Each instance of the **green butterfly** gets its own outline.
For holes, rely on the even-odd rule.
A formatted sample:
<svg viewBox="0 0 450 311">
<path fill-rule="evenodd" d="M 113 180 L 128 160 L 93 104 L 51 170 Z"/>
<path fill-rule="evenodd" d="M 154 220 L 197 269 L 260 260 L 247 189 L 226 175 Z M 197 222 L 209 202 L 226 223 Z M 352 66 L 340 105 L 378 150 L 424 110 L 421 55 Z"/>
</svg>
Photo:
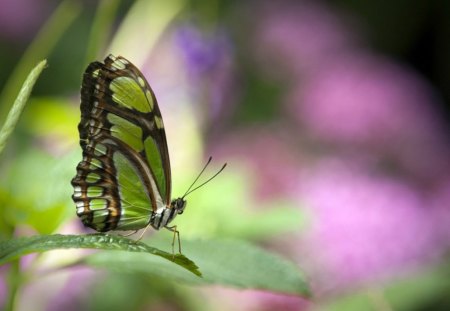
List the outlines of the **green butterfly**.
<svg viewBox="0 0 450 311">
<path fill-rule="evenodd" d="M 81 92 L 81 120 L 78 127 L 83 155 L 82 161 L 77 165 L 77 175 L 71 180 L 74 190 L 73 199 L 76 205 L 77 213 L 84 225 L 101 232 L 113 230 L 137 230 L 151 226 L 158 230 L 164 227 L 170 230 L 179 236 L 176 226 L 169 227 L 169 223 L 179 214 L 184 212 L 186 205 L 185 197 L 192 185 L 183 197 L 171 200 L 171 169 L 163 120 L 154 94 L 142 73 L 132 64 L 124 58 L 110 55 L 102 62 L 93 62 L 87 68 L 84 74 Z"/>
</svg>

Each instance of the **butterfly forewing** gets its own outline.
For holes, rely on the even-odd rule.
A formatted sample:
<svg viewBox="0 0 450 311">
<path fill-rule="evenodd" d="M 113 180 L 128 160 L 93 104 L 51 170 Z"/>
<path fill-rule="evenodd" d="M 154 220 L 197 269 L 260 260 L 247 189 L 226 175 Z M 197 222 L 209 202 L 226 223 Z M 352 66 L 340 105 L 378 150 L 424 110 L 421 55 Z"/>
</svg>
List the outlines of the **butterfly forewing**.
<svg viewBox="0 0 450 311">
<path fill-rule="evenodd" d="M 94 62 L 89 65 L 84 74 L 81 95 L 81 120 L 79 125 L 80 143 L 83 150 L 83 158 L 77 167 L 77 174 L 72 181 L 74 188 L 73 198 L 77 206 L 77 212 L 84 224 L 98 231 L 119 230 L 136 230 L 144 227 L 149 223 L 152 212 L 163 206 L 169 206 L 171 193 L 170 166 L 163 122 L 154 94 L 140 71 L 124 58 L 110 55 L 102 62 Z"/>
</svg>

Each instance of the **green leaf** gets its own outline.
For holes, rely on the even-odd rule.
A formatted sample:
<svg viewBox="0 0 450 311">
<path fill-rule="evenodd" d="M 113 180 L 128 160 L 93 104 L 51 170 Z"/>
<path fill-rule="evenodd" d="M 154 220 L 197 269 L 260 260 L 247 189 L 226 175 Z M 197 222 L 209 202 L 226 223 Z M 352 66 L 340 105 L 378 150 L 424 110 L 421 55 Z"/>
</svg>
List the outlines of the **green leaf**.
<svg viewBox="0 0 450 311">
<path fill-rule="evenodd" d="M 0 212 L 5 223 L 12 228 L 23 226 L 30 226 L 40 234 L 52 234 L 66 220 L 74 217 L 73 203 L 70 197 L 74 190 L 68 181 L 73 175 L 77 161 L 81 156 L 79 150 L 56 158 L 38 149 L 31 147 L 16 155 L 14 163 L 6 164 L 0 175 Z"/>
<path fill-rule="evenodd" d="M 257 289 L 302 296 L 309 296 L 309 290 L 304 277 L 302 273 L 296 265 L 288 261 L 248 243 L 237 240 L 212 240 L 182 241 L 183 251 L 190 259 L 181 254 L 173 255 L 142 243 L 124 237 L 101 234 L 91 234 L 87 235 L 47 235 L 22 238 L 11 240 L 0 244 L 0 264 L 13 260 L 21 256 L 35 252 L 41 252 L 58 249 L 77 248 L 85 248 L 102 249 L 106 251 L 89 255 L 73 264 L 85 264 L 100 268 L 105 268 L 122 272 L 129 272 L 151 277 L 156 276 L 190 285 L 207 285 L 214 284 L 235 287 L 245 289 Z M 156 245 L 168 243 L 160 240 L 152 240 Z"/>
<path fill-rule="evenodd" d="M 2 152 L 6 144 L 6 141 L 13 131 L 26 104 L 31 93 L 33 87 L 45 66 L 46 66 L 47 62 L 46 60 L 43 60 L 31 71 L 24 83 L 12 107 L 7 116 L 6 121 L 2 128 L 0 132 L 0 153 Z"/>
<path fill-rule="evenodd" d="M 123 251 L 139 253 L 146 253 L 144 258 L 151 254 L 158 256 L 170 261 L 170 265 L 176 264 L 196 275 L 196 277 L 201 276 L 197 266 L 185 256 L 180 254 L 174 255 L 149 246 L 141 242 L 132 240 L 122 236 L 116 236 L 105 234 L 90 234 L 86 235 L 43 235 L 13 239 L 0 243 L 0 265 L 25 255 L 36 252 L 42 252 L 51 250 L 73 248 L 97 249 Z M 109 255 L 113 258 L 116 257 L 115 253 L 114 256 Z"/>
<path fill-rule="evenodd" d="M 133 256 L 123 252 L 112 255 L 109 251 L 93 254 L 85 258 L 82 262 L 93 266 L 137 273 L 140 275 L 157 276 L 167 279 L 174 279 L 179 282 L 191 285 L 204 285 L 215 284 L 246 289 L 257 289 L 302 296 L 309 296 L 309 290 L 304 277 L 296 265 L 246 242 L 235 240 L 211 240 L 189 241 L 182 240 L 183 253 L 196 262 L 202 274 L 202 278 L 195 277 L 179 267 L 171 265 L 157 257 L 140 254 Z M 154 243 L 168 243 L 159 241 Z"/>
</svg>

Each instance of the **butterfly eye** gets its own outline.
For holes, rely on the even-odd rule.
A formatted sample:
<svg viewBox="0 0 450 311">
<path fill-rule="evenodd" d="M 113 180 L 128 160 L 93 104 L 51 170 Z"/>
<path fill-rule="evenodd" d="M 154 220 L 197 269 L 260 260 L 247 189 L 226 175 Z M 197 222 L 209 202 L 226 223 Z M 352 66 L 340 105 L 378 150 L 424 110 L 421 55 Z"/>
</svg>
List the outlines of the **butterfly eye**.
<svg viewBox="0 0 450 311">
<path fill-rule="evenodd" d="M 176 204 L 177 213 L 180 214 L 182 214 L 183 213 L 187 203 L 186 201 L 180 199 L 180 200 L 177 201 Z"/>
</svg>

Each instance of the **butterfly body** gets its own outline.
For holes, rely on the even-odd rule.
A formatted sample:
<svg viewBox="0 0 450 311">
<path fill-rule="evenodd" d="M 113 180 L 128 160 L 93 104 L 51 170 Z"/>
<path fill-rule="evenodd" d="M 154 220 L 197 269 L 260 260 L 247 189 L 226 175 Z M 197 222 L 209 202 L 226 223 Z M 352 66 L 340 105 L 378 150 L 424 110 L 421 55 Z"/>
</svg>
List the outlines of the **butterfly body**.
<svg viewBox="0 0 450 311">
<path fill-rule="evenodd" d="M 167 226 L 176 216 L 184 211 L 187 202 L 182 198 L 171 200 L 171 171 L 163 120 L 154 94 L 142 73 L 125 58 L 110 55 L 103 62 L 94 62 L 89 65 L 84 73 L 81 94 L 81 120 L 78 127 L 80 134 L 80 144 L 83 151 L 82 160 L 77 167 L 77 175 L 71 180 L 74 190 L 73 199 L 76 205 L 78 215 L 86 226 L 101 232 L 113 230 L 139 230 L 150 225 L 157 230 Z"/>
<path fill-rule="evenodd" d="M 173 200 L 170 207 L 163 207 L 159 209 L 155 212 L 153 212 L 150 220 L 150 224 L 154 229 L 158 230 L 162 228 L 167 226 L 178 214 L 182 214 L 186 205 L 186 201 L 181 198 L 177 198 L 179 199 Z"/>
</svg>

